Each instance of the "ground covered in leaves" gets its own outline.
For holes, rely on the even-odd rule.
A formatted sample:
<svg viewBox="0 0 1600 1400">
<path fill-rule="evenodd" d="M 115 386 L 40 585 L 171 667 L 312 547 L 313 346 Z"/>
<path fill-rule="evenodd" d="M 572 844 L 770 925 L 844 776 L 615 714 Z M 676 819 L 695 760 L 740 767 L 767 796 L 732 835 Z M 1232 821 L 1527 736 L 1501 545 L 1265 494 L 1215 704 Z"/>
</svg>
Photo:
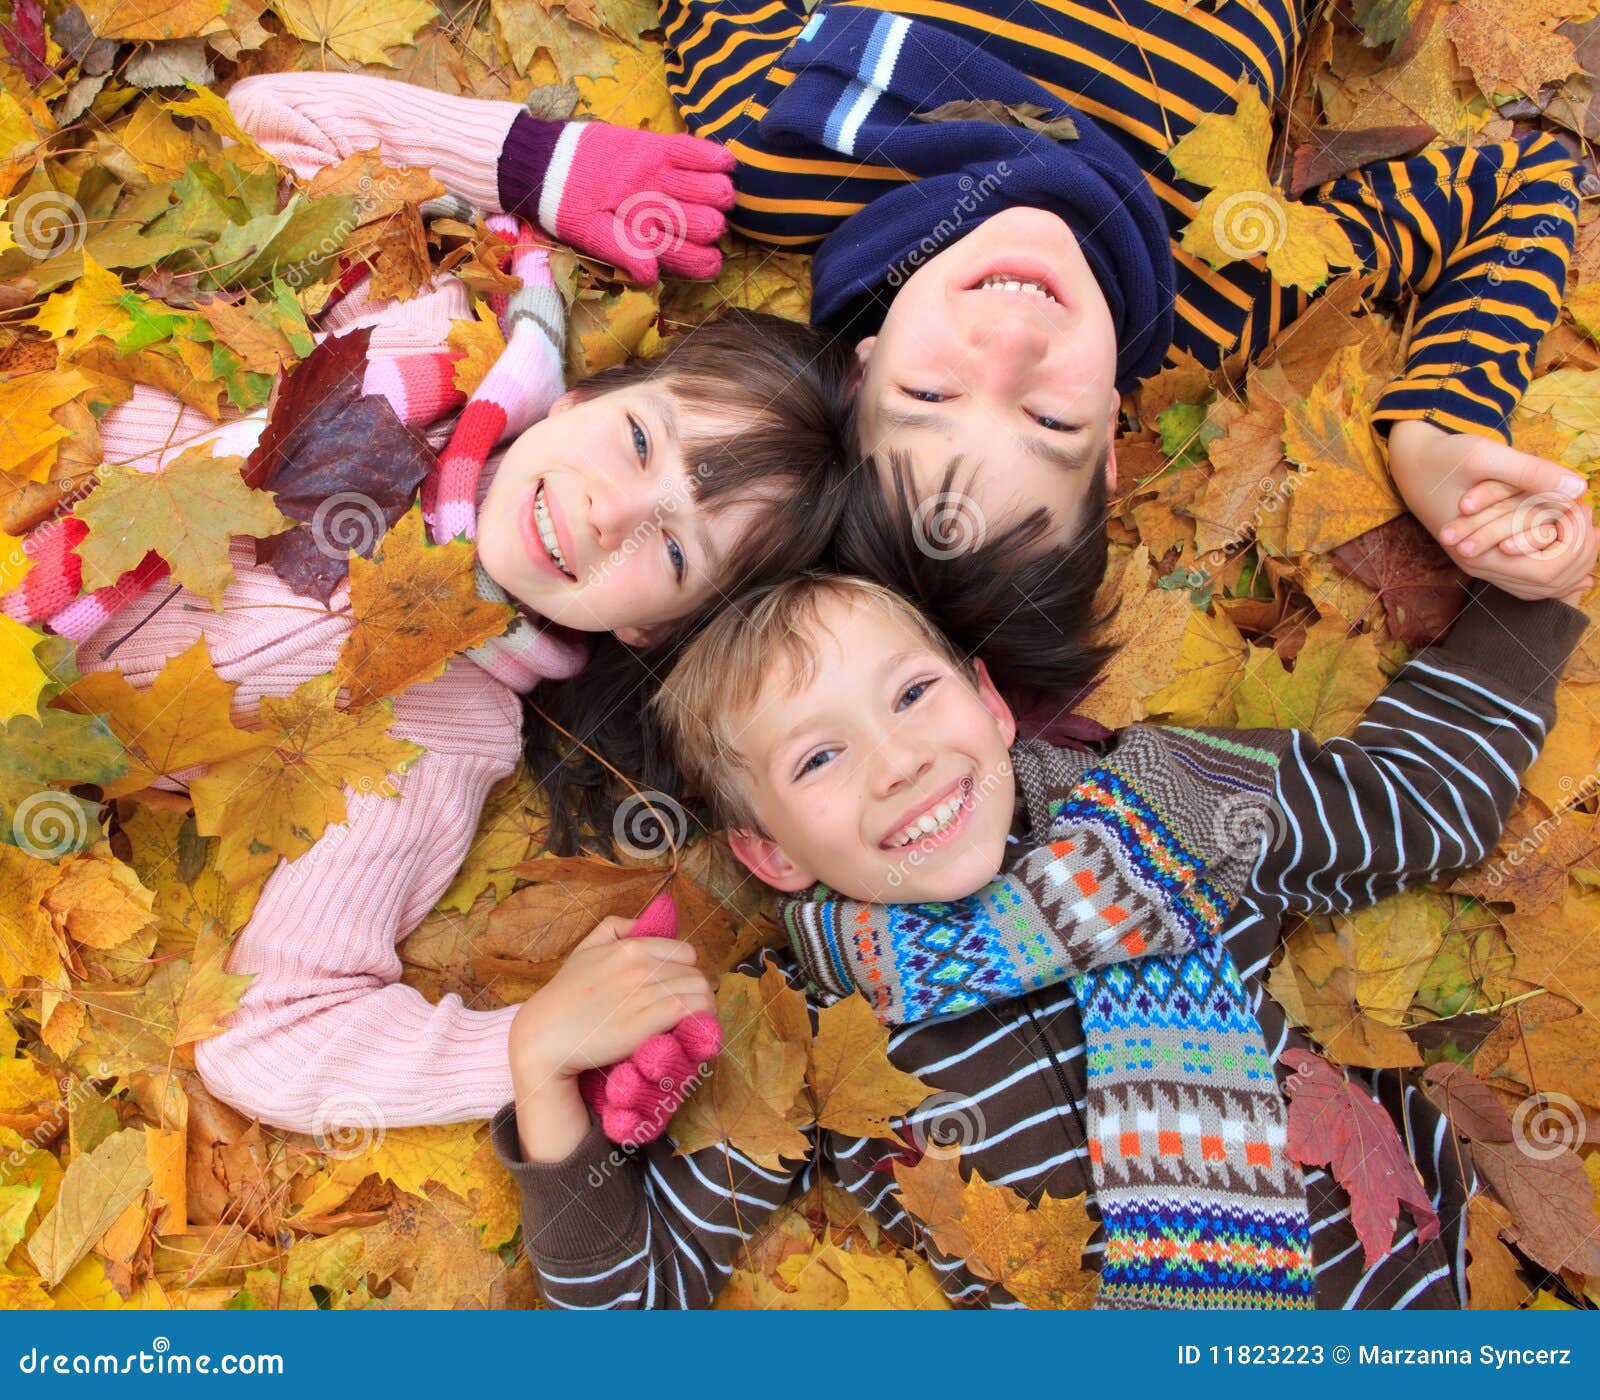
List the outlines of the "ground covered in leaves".
<svg viewBox="0 0 1600 1400">
<path fill-rule="evenodd" d="M 395 696 L 504 623 L 475 613 L 467 547 L 426 548 L 412 514 L 394 525 L 376 559 L 350 561 L 357 624 L 338 668 L 240 729 L 203 647 L 174 659 L 148 693 L 114 675 L 78 676 L 69 644 L 0 617 L 0 1307 L 318 1307 L 524 1305 L 535 1301 L 511 1191 L 478 1124 L 301 1136 L 253 1125 L 205 1092 L 192 1059 L 243 991 L 224 961 L 268 874 L 345 817 L 343 790 L 401 771 L 414 747 L 385 735 Z M 188 458 L 156 478 L 103 464 L 95 422 L 138 383 L 162 386 L 214 418 L 263 404 L 279 371 L 306 356 L 341 253 L 369 261 L 383 294 L 406 298 L 439 266 L 484 298 L 505 286 L 483 227 L 420 220 L 429 177 L 378 173 L 369 154 L 297 185 L 236 129 L 219 94 L 238 75 L 303 68 L 353 69 L 662 130 L 676 129 L 648 1 L 182 0 L 11 0 L 0 30 L 0 592 L 27 571 L 20 536 L 59 508 L 87 521 L 86 581 L 105 584 L 155 548 L 192 591 L 215 599 L 230 578 L 229 536 L 275 537 L 288 523 L 233 459 Z M 1410 891 L 1357 916 L 1292 923 L 1271 987 L 1326 1051 L 1300 1064 L 1290 1127 L 1306 1160 L 1327 1160 L 1353 1193 L 1363 1236 L 1382 1250 L 1401 1199 L 1379 1195 L 1370 1159 L 1352 1150 L 1369 1109 L 1336 1066 L 1403 1066 L 1450 1111 L 1485 1186 L 1469 1217 L 1475 1306 L 1594 1307 L 1600 1300 L 1600 1117 L 1600 633 L 1567 668 L 1557 724 L 1491 861 L 1447 888 Z M 1446 623 L 1462 597 L 1460 576 L 1402 512 L 1364 413 L 1402 356 L 1406 316 L 1364 315 L 1354 283 L 1338 279 L 1246 379 L 1182 366 L 1147 383 L 1129 404 L 1107 594 L 1121 599 L 1117 657 L 1079 712 L 1109 728 L 1146 718 L 1345 732 L 1407 653 Z M 1269 185 L 1289 196 L 1364 160 L 1443 142 L 1501 139 L 1530 123 L 1600 140 L 1600 22 L 1581 0 L 1359 0 L 1316 24 L 1273 141 L 1259 105 L 1205 123 L 1175 160 L 1216 198 Z M 601 915 L 636 912 L 666 878 L 708 965 L 726 969 L 777 935 L 754 888 L 702 839 L 670 870 L 540 856 L 545 816 L 525 774 L 497 788 L 457 881 L 402 950 L 409 984 L 486 1007 L 525 999 Z M 764 1162 L 793 1157 L 806 1122 L 877 1135 L 931 1091 L 888 1064 L 884 1036 L 858 1000 L 829 1010 L 813 1039 L 799 998 L 776 980 L 727 975 L 717 995 L 730 1046 L 673 1126 L 686 1149 L 729 1139 Z M 1037 1205 L 961 1172 L 954 1153 L 903 1151 L 894 1172 L 908 1210 L 938 1243 L 1035 1306 L 1086 1306 L 1095 1290 L 1078 1257 L 1089 1226 L 1082 1199 Z M 928 1267 L 884 1241 L 841 1194 L 822 1184 L 775 1216 L 740 1257 L 725 1306 L 945 1306 Z M 599 369 L 733 303 L 803 317 L 807 260 L 731 242 L 717 283 L 625 290 L 607 267 L 564 257 L 573 374 Z M 1513 420 L 1517 445 L 1592 475 L 1600 459 L 1600 193 L 1592 148 L 1568 313 L 1541 349 L 1537 381 Z M 1287 204 L 1274 276 L 1318 288 L 1340 249 L 1324 220 Z M 455 331 L 468 389 L 499 347 L 488 311 Z M 392 611 L 425 596 L 453 625 L 392 644 Z M 181 795 L 155 783 L 197 769 Z"/>
</svg>

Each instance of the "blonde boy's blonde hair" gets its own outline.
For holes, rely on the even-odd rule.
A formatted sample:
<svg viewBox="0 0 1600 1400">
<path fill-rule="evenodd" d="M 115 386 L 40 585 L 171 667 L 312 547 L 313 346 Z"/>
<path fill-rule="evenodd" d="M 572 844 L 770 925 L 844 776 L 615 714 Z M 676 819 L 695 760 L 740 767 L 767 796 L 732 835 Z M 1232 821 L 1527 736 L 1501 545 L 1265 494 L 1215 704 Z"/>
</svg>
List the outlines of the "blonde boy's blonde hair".
<svg viewBox="0 0 1600 1400">
<path fill-rule="evenodd" d="M 879 608 L 910 626 L 933 650 L 970 674 L 970 664 L 914 604 L 891 590 L 861 578 L 810 572 L 752 591 L 728 604 L 685 648 L 652 702 L 669 755 L 692 789 L 706 799 L 719 828 L 760 829 L 745 784 L 738 779 L 750 769 L 737 741 L 742 717 L 757 702 L 780 663 L 787 668 L 788 695 L 810 684 L 819 662 L 815 634 L 822 599 L 836 598 Z"/>
</svg>

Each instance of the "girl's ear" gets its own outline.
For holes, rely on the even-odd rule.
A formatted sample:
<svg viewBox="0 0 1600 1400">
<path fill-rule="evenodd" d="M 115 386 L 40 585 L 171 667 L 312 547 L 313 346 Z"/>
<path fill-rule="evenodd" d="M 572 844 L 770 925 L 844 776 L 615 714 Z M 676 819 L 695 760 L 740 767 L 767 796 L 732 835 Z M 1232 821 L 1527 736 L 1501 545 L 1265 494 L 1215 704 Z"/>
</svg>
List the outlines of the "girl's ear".
<svg viewBox="0 0 1600 1400">
<path fill-rule="evenodd" d="M 816 882 L 813 875 L 798 865 L 771 839 L 745 829 L 732 829 L 727 834 L 728 844 L 735 857 L 765 884 L 782 892 L 793 893 L 807 888 Z"/>
<path fill-rule="evenodd" d="M 1016 741 L 1016 722 L 1012 710 L 1000 693 L 991 678 L 981 657 L 975 661 L 977 688 L 978 695 L 985 708 L 995 720 L 1001 731 L 1004 741 L 1008 748 Z"/>
<path fill-rule="evenodd" d="M 668 624 L 651 624 L 643 626 L 625 626 L 614 629 L 613 635 L 625 645 L 638 649 L 642 649 L 654 646 L 666 636 L 668 631 Z"/>
</svg>

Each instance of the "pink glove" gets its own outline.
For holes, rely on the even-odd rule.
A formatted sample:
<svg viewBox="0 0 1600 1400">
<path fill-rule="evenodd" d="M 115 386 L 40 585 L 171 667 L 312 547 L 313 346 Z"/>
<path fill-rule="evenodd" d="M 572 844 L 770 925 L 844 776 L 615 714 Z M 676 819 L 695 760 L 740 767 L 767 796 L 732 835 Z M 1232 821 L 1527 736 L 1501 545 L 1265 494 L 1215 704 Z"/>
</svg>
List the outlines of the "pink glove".
<svg viewBox="0 0 1600 1400">
<path fill-rule="evenodd" d="M 734 207 L 733 154 L 713 141 L 681 134 L 658 134 L 596 122 L 543 122 L 523 113 L 511 126 L 500 154 L 498 174 L 501 203 L 507 211 L 523 215 L 585 254 L 607 259 L 640 285 L 654 283 L 663 272 L 693 278 L 713 278 L 721 267 L 721 253 L 714 245 L 727 227 L 723 212 Z"/>
<path fill-rule="evenodd" d="M 645 1143 L 659 1136 L 699 1075 L 699 1067 L 713 1059 L 722 1047 L 721 1025 L 712 1013 L 698 1012 L 681 1019 L 670 1032 L 653 1035 L 640 1044 L 628 1059 L 579 1073 L 579 1090 L 586 1103 L 597 1111 L 607 1137 L 617 1143 Z M 629 936 L 677 937 L 677 915 L 671 896 L 664 891 L 645 906 Z"/>
</svg>

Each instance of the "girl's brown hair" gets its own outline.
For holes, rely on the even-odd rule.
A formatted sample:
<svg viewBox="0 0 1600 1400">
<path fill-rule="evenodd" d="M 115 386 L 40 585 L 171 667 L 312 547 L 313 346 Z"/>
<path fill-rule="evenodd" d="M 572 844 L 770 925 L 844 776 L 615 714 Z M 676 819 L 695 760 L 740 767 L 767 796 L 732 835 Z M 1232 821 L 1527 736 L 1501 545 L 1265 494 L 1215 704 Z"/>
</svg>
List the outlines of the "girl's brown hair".
<svg viewBox="0 0 1600 1400">
<path fill-rule="evenodd" d="M 542 685 L 525 698 L 525 752 L 531 771 L 550 803 L 549 848 L 565 854 L 580 849 L 612 851 L 611 816 L 628 789 L 587 750 L 594 750 L 641 789 L 678 794 L 680 781 L 663 753 L 648 703 L 681 646 L 735 593 L 773 582 L 819 561 L 830 546 L 844 508 L 854 433 L 848 389 L 854 360 L 848 347 L 803 324 L 763 313 L 736 309 L 668 341 L 662 353 L 605 370 L 573 387 L 578 396 L 588 397 L 648 382 L 662 382 L 687 409 L 683 449 L 696 501 L 711 509 L 756 498 L 771 501 L 724 563 L 718 591 L 698 613 L 672 624 L 669 634 L 650 648 L 628 648 L 608 633 L 595 635 L 589 665 L 574 679 Z M 698 406 L 708 422 L 738 425 L 730 430 L 695 429 Z"/>
</svg>

